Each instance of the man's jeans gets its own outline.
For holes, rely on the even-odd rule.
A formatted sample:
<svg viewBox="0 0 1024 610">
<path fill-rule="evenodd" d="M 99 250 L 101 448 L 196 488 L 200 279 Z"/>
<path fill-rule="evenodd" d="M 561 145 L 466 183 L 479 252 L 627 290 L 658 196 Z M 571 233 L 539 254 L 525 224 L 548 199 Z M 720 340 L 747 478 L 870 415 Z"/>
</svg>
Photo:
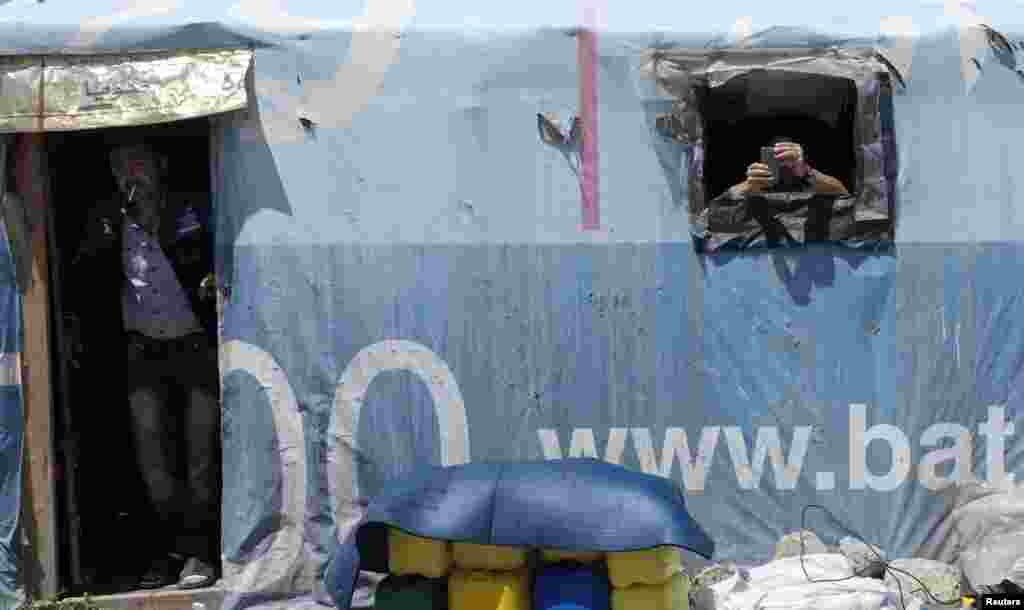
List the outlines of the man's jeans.
<svg viewBox="0 0 1024 610">
<path fill-rule="evenodd" d="M 157 553 L 173 552 L 211 562 L 218 556 L 217 537 L 220 494 L 218 489 L 219 413 L 219 375 L 216 349 L 204 335 L 197 334 L 174 340 L 155 340 L 131 332 L 128 341 L 128 358 L 126 374 L 129 385 L 129 402 L 137 460 L 153 507 L 161 521 L 153 531 Z M 178 475 L 180 448 L 185 452 L 184 476 Z"/>
</svg>

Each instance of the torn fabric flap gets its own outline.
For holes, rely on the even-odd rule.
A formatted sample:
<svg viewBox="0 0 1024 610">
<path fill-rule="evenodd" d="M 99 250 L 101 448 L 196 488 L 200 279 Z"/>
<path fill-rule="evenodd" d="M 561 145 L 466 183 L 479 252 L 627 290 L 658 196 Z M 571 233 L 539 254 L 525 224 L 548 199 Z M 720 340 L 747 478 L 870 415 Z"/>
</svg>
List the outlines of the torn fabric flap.
<svg viewBox="0 0 1024 610">
<path fill-rule="evenodd" d="M 866 82 L 875 78 L 879 72 L 890 72 L 889 67 L 880 59 L 875 49 L 744 49 L 710 50 L 661 49 L 649 51 L 644 71 L 666 90 L 677 96 L 697 76 L 706 86 L 719 87 L 735 77 L 757 70 L 781 70 L 851 79 L 860 87 Z"/>
<path fill-rule="evenodd" d="M 832 197 L 817 195 L 765 195 L 742 198 L 724 194 L 715 199 L 694 218 L 693 231 L 697 249 L 706 253 L 778 247 L 797 247 L 826 242 L 841 244 L 852 248 L 872 250 L 882 248 L 888 241 L 888 217 L 859 213 L 856 199 L 849 197 Z"/>
</svg>

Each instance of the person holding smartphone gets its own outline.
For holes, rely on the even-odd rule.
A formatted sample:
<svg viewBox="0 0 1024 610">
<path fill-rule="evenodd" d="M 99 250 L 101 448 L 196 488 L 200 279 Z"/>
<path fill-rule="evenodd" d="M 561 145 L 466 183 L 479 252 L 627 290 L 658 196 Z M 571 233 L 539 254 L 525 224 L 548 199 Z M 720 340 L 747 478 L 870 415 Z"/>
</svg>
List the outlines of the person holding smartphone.
<svg viewBox="0 0 1024 610">
<path fill-rule="evenodd" d="M 787 192 L 848 195 L 848 191 L 840 180 L 814 169 L 805 161 L 803 148 L 790 137 L 778 136 L 771 139 L 762 150 L 762 159 L 748 166 L 745 180 L 729 189 L 729 193 L 736 196 L 775 192 Z"/>
</svg>

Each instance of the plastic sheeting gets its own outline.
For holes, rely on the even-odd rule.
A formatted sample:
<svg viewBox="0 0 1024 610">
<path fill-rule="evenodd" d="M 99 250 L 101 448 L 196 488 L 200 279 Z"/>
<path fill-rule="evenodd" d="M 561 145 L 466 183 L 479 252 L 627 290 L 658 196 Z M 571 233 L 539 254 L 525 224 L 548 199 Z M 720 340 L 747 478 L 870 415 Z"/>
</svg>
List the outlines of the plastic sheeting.
<svg viewBox="0 0 1024 610">
<path fill-rule="evenodd" d="M 21 383 L 22 319 L 17 260 L 10 244 L 17 238 L 7 224 L 14 216 L 9 209 L 13 204 L 2 195 L 9 185 L 1 185 L 0 198 L 4 205 L 4 218 L 0 225 L 0 608 L 16 608 L 24 599 L 24 590 L 21 585 L 19 567 L 19 520 L 21 511 L 24 426 L 23 397 Z M 0 152 L 0 159 L 7 159 L 6 155 Z"/>
<path fill-rule="evenodd" d="M 844 523 L 895 558 L 917 554 L 949 560 L 954 552 L 943 533 L 948 512 L 935 489 L 963 470 L 988 471 L 984 437 L 951 474 L 954 438 L 961 445 L 991 416 L 995 431 L 1020 420 L 1020 286 L 1012 280 L 1020 253 L 1015 178 L 1024 123 L 1017 108 L 1024 89 L 1018 75 L 997 65 L 986 70 L 970 95 L 962 87 L 955 33 L 919 40 L 906 92 L 893 96 L 899 160 L 897 248 L 880 256 L 821 246 L 749 254 L 697 256 L 688 240 L 685 167 L 662 163 L 654 122 L 665 103 L 634 68 L 652 40 L 603 37 L 600 68 L 602 234 L 580 233 L 579 187 L 571 157 L 539 140 L 535 116 L 576 114 L 575 39 L 555 31 L 474 41 L 444 34 L 408 33 L 379 93 L 343 128 L 288 122 L 299 113 L 303 83 L 332 74 L 328 57 L 343 50 L 349 39 L 317 40 L 315 51 L 261 50 L 256 58 L 257 109 L 221 123 L 217 143 L 222 275 L 231 286 L 224 310 L 226 557 L 247 577 L 231 576 L 228 604 L 257 606 L 266 597 L 322 588 L 317 575 L 337 539 L 346 540 L 370 499 L 417 465 L 589 455 L 682 482 L 690 511 L 716 542 L 716 559 L 768 561 L 781 534 L 798 528 L 803 506 L 823 503 Z M 1006 470 L 1020 470 L 1023 453 L 1019 436 L 1004 437 Z M 823 520 L 807 524 L 829 543 L 844 535 Z"/>
<path fill-rule="evenodd" d="M 714 608 L 721 610 L 740 610 L 746 608 L 809 610 L 815 609 L 830 610 L 918 610 L 924 606 L 913 597 L 901 604 L 896 587 L 891 587 L 879 580 L 855 577 L 844 557 L 840 555 L 816 554 L 800 558 L 783 559 L 749 570 L 742 570 L 727 580 L 714 586 Z"/>
<path fill-rule="evenodd" d="M 980 586 L 995 584 L 1007 579 L 1017 583 L 1024 574 L 1019 571 L 1024 567 L 1024 517 L 1024 486 L 1018 488 L 1011 484 L 1001 489 L 982 484 L 967 484 L 959 487 L 951 515 L 953 524 L 952 534 L 957 542 L 959 567 L 965 583 L 974 591 L 978 591 Z"/>
<path fill-rule="evenodd" d="M 380 573 L 388 573 L 387 528 L 392 527 L 432 539 L 520 548 L 552 548 L 568 550 L 627 551 L 674 545 L 710 559 L 715 544 L 689 515 L 679 487 L 659 477 L 634 472 L 593 459 L 569 459 L 555 463 L 535 462 L 470 464 L 443 468 L 420 468 L 408 477 L 394 481 L 370 503 L 365 519 L 344 543 L 358 548 L 339 549 L 329 570 L 331 582 L 338 587 L 329 591 L 340 607 L 350 606 L 358 569 Z M 359 551 L 360 561 L 351 561 Z"/>
</svg>

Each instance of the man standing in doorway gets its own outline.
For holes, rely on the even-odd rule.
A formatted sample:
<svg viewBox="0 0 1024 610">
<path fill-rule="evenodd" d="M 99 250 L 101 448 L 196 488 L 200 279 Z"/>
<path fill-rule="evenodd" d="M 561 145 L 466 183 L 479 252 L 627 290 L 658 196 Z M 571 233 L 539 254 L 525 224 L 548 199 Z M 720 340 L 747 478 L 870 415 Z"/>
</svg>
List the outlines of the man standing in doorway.
<svg viewBox="0 0 1024 610">
<path fill-rule="evenodd" d="M 218 573 L 219 459 L 219 379 L 216 344 L 216 314 L 212 283 L 212 245 L 206 219 L 207 201 L 193 200 L 167 192 L 167 159 L 142 143 L 114 147 L 109 158 L 117 189 L 115 200 L 98 203 L 91 212 L 75 264 L 75 273 L 81 277 L 117 279 L 120 286 L 119 302 L 126 347 L 125 376 L 136 457 L 150 500 L 158 519 L 146 544 L 153 552 L 151 564 L 139 583 L 142 588 L 159 588 L 176 583 L 182 588 L 198 588 L 213 585 Z M 176 458 L 179 446 L 185 453 L 185 473 L 179 476 Z"/>
</svg>

